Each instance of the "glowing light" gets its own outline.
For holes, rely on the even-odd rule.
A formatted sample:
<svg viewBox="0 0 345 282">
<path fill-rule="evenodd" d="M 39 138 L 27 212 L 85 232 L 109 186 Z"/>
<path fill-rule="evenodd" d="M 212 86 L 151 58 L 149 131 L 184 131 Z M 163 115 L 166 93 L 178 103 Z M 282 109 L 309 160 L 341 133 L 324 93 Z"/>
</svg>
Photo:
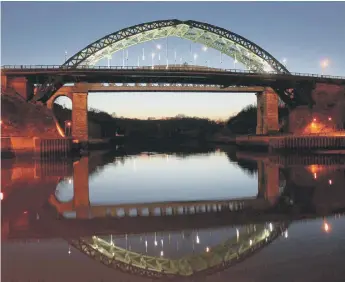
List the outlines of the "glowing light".
<svg viewBox="0 0 345 282">
<path fill-rule="evenodd" d="M 322 63 L 320 63 L 322 68 L 325 68 L 329 66 L 329 60 L 327 59 L 325 59 L 320 62 Z"/>
<path fill-rule="evenodd" d="M 69 179 L 68 182 L 70 185 L 72 183 L 72 179 Z"/>
<path fill-rule="evenodd" d="M 68 252 L 69 256 L 71 253 L 71 249 L 69 245 Z"/>
<path fill-rule="evenodd" d="M 236 227 L 237 242 L 239 238 L 239 231 Z"/>
<path fill-rule="evenodd" d="M 154 243 L 155 246 L 159 245 L 158 244 L 157 240 L 155 240 Z"/>
<path fill-rule="evenodd" d="M 284 237 L 287 238 L 288 238 L 288 231 L 287 229 L 284 233 Z"/>
<path fill-rule="evenodd" d="M 164 242 L 163 244 L 163 239 L 161 239 L 161 244 L 163 247 Z"/>
<path fill-rule="evenodd" d="M 196 60 L 198 56 L 196 53 L 193 55 L 194 60 Z"/>
<path fill-rule="evenodd" d="M 328 182 L 330 186 L 331 184 L 332 186 L 332 182 L 333 183 L 331 179 L 330 178 Z"/>
<path fill-rule="evenodd" d="M 253 241 L 252 240 L 249 241 L 250 245 L 251 247 L 253 243 Z"/>
<path fill-rule="evenodd" d="M 285 58 L 284 57 L 282 61 L 284 65 L 287 63 L 287 59 Z"/>
<path fill-rule="evenodd" d="M 159 44 L 157 44 L 156 47 L 159 51 L 161 49 L 161 45 Z"/>
<path fill-rule="evenodd" d="M 0 120 L 0 124 L 1 126 L 3 122 L 1 121 L 3 120 Z"/>
<path fill-rule="evenodd" d="M 269 228 L 271 232 L 273 231 L 273 227 L 272 223 L 269 223 Z"/>
<path fill-rule="evenodd" d="M 164 252 L 162 250 L 160 253 L 160 256 L 164 256 Z"/>
<path fill-rule="evenodd" d="M 330 232 L 331 228 L 329 224 L 325 221 L 323 224 L 323 229 L 326 233 Z"/>
<path fill-rule="evenodd" d="M 27 214 L 29 212 L 25 211 L 24 210 L 24 214 Z"/>
<path fill-rule="evenodd" d="M 200 242 L 199 236 L 197 234 L 196 239 L 196 243 L 199 244 Z"/>
<path fill-rule="evenodd" d="M 71 126 L 71 122 L 67 122 L 67 126 Z"/>
<path fill-rule="evenodd" d="M 206 247 L 205 251 L 208 252 L 210 251 L 210 248 L 208 247 Z"/>
<path fill-rule="evenodd" d="M 314 173 L 314 179 L 317 179 L 317 173 Z"/>
<path fill-rule="evenodd" d="M 0 200 L 3 200 L 4 197 L 3 192 L 0 192 Z"/>
<path fill-rule="evenodd" d="M 203 51 L 207 51 L 208 49 L 208 47 L 207 46 L 203 46 L 202 49 Z"/>
<path fill-rule="evenodd" d="M 328 120 L 331 121 L 333 119 L 330 117 L 328 117 Z"/>
<path fill-rule="evenodd" d="M 318 120 L 315 118 L 313 118 L 313 122 L 316 122 Z"/>
</svg>

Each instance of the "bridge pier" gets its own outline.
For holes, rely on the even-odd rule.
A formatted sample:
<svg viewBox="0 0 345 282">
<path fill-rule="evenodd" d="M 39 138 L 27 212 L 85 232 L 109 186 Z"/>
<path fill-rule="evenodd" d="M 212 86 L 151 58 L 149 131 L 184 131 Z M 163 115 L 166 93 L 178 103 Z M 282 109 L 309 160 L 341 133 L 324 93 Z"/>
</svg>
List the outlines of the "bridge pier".
<svg viewBox="0 0 345 282">
<path fill-rule="evenodd" d="M 267 134 L 271 132 L 275 132 L 279 131 L 278 107 L 278 96 L 272 88 L 265 88 L 265 90 L 256 94 L 257 96 L 257 121 L 256 134 Z"/>
<path fill-rule="evenodd" d="M 21 96 L 26 100 L 28 100 L 32 98 L 34 94 L 34 86 L 33 84 L 29 82 L 27 78 L 23 76 L 13 77 L 9 77 L 5 75 L 1 75 L 1 88 L 5 90 L 8 88 L 13 90 L 18 94 Z"/>
<path fill-rule="evenodd" d="M 78 93 L 73 93 L 72 98 L 72 134 L 73 138 L 78 140 L 81 141 L 87 141 L 88 139 L 88 106 L 87 102 L 88 94 L 87 92 L 76 92 Z"/>
<path fill-rule="evenodd" d="M 278 195 L 279 197 L 279 167 L 271 164 L 269 164 L 264 161 L 258 161 L 258 196 L 268 200 L 273 203 L 277 197 Z"/>
<path fill-rule="evenodd" d="M 76 218 L 80 219 L 81 218 L 88 218 L 89 209 L 90 205 L 89 196 L 89 157 L 83 157 L 78 161 L 73 164 L 73 173 L 74 177 L 73 184 L 74 190 L 73 205 L 76 212 Z"/>
</svg>

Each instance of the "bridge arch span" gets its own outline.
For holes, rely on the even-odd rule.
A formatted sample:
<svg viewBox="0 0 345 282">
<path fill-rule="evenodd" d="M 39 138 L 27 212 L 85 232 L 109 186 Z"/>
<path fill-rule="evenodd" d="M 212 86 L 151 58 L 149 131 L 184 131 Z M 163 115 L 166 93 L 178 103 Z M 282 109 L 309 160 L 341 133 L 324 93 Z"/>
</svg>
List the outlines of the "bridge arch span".
<svg viewBox="0 0 345 282">
<path fill-rule="evenodd" d="M 252 70 L 260 72 L 270 71 L 274 71 L 278 73 L 290 73 L 283 64 L 282 64 L 269 53 L 251 41 L 235 33 L 220 27 L 206 23 L 190 20 L 184 21 L 173 19 L 171 20 L 163 20 L 144 23 L 125 28 L 105 36 L 95 41 L 84 48 L 68 59 L 62 66 L 72 68 L 94 65 L 102 59 L 116 52 L 141 43 L 167 37 L 174 36 L 200 43 L 208 47 L 218 50 L 240 62 Z"/>
<path fill-rule="evenodd" d="M 73 93 L 67 93 L 57 92 L 48 100 L 47 101 L 47 108 L 51 110 L 52 111 L 52 115 L 56 126 L 57 130 L 61 137 L 66 137 L 64 129 L 61 127 L 58 121 L 54 112 L 54 104 L 57 98 L 58 99 L 60 97 L 66 97 L 73 101 L 73 95 L 71 94 Z M 73 104 L 73 102 L 72 101 L 72 106 Z"/>
</svg>

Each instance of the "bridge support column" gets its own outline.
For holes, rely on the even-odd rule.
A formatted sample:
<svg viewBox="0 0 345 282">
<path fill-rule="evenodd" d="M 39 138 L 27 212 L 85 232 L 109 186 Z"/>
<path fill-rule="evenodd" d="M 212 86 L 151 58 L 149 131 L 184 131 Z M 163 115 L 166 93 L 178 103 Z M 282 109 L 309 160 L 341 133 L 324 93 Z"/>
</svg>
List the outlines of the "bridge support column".
<svg viewBox="0 0 345 282">
<path fill-rule="evenodd" d="M 88 106 L 87 102 L 88 94 L 87 92 L 82 92 L 80 93 L 73 93 L 72 98 L 72 134 L 73 138 L 77 139 L 80 141 L 87 141 L 88 139 Z"/>
<path fill-rule="evenodd" d="M 262 197 L 270 201 L 270 202 L 274 202 L 279 195 L 279 167 L 267 163 L 263 161 L 258 161 L 258 196 L 262 198 Z"/>
<path fill-rule="evenodd" d="M 89 198 L 89 161 L 88 157 L 83 157 L 78 161 L 73 164 L 73 172 L 74 178 L 73 182 L 74 190 L 74 197 L 73 201 L 74 209 L 76 212 L 76 218 L 88 218 L 88 214 L 90 205 Z"/>
<path fill-rule="evenodd" d="M 256 134 L 267 134 L 271 132 L 275 132 L 279 131 L 278 107 L 278 95 L 270 88 L 265 88 L 264 92 L 257 93 L 257 123 Z"/>
<path fill-rule="evenodd" d="M 12 89 L 26 100 L 27 100 L 33 97 L 34 93 L 34 85 L 28 81 L 25 77 L 16 77 L 10 78 L 6 77 L 5 81 L 1 83 L 3 88 L 6 89 L 6 88 L 10 88 Z M 4 77 L 5 76 L 0 77 L 3 79 Z"/>
</svg>

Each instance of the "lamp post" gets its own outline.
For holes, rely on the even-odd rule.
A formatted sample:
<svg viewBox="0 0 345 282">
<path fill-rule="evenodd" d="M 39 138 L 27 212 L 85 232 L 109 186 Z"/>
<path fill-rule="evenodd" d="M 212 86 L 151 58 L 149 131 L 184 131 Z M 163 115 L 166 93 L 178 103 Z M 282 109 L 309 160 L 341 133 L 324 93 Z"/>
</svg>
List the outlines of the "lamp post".
<svg viewBox="0 0 345 282">
<path fill-rule="evenodd" d="M 154 61 L 155 53 L 153 53 L 151 54 L 152 62 L 152 70 L 154 67 Z"/>
<path fill-rule="evenodd" d="M 208 47 L 207 46 L 203 46 L 202 49 L 202 51 L 206 52 L 208 49 Z M 206 64 L 208 68 L 209 67 L 208 60 L 206 60 Z"/>
<path fill-rule="evenodd" d="M 236 57 L 236 53 L 235 55 L 234 64 L 234 69 L 236 69 L 236 65 L 238 62 Z"/>
<path fill-rule="evenodd" d="M 160 52 L 161 48 L 162 48 L 160 44 L 157 44 L 156 47 L 158 51 L 158 59 L 160 63 L 160 57 L 161 59 L 160 55 Z"/>
<path fill-rule="evenodd" d="M 65 129 L 64 129 L 66 137 L 67 136 L 71 136 L 71 125 L 72 125 L 71 121 L 67 120 L 66 122 L 65 120 Z"/>
<path fill-rule="evenodd" d="M 194 65 L 196 65 L 196 60 L 198 56 L 196 53 L 193 55 L 194 61 Z"/>
<path fill-rule="evenodd" d="M 322 75 L 324 75 L 325 70 L 329 65 L 329 60 L 328 59 L 324 59 L 323 61 L 322 59 L 320 66 L 321 64 L 322 71 Z"/>
<path fill-rule="evenodd" d="M 285 58 L 283 58 L 282 62 L 285 68 L 287 65 L 287 59 Z"/>
</svg>

